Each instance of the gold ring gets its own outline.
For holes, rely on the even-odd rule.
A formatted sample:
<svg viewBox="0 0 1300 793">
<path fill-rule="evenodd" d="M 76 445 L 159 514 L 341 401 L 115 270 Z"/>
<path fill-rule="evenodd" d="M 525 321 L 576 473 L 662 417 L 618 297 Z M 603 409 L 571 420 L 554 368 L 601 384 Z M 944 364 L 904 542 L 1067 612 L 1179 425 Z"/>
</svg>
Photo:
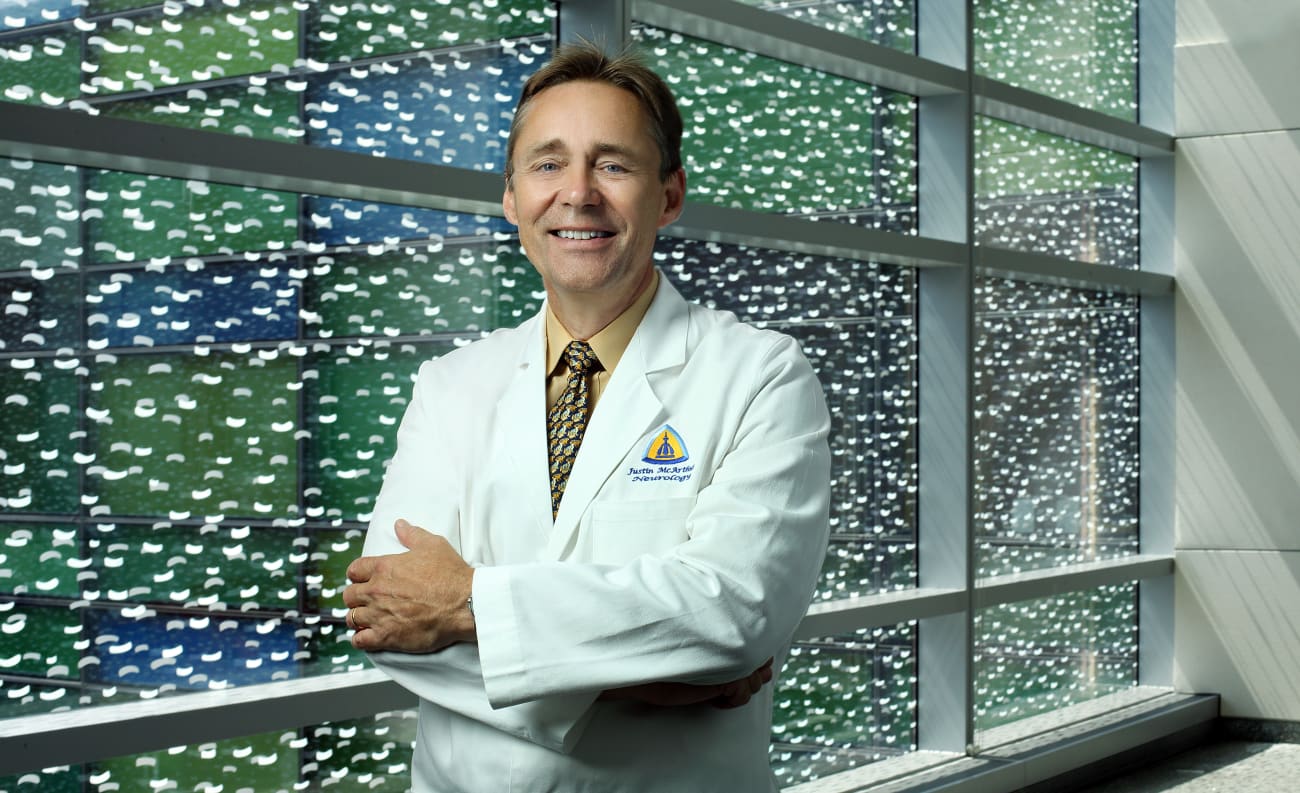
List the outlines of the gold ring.
<svg viewBox="0 0 1300 793">
<path fill-rule="evenodd" d="M 353 630 L 357 630 L 357 625 L 354 618 L 353 613 L 355 611 L 355 607 L 353 607 L 348 609 L 345 620 L 347 627 Z"/>
</svg>

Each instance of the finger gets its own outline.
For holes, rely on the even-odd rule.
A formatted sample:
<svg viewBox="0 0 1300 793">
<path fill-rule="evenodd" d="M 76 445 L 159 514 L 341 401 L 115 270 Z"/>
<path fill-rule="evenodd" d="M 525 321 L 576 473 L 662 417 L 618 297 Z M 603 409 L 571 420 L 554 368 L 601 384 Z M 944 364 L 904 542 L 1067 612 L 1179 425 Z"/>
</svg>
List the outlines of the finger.
<svg viewBox="0 0 1300 793">
<path fill-rule="evenodd" d="M 366 598 L 365 588 L 356 584 L 348 585 L 343 591 L 342 598 L 345 606 L 351 608 L 360 606 L 365 604 Z"/>
<path fill-rule="evenodd" d="M 375 562 L 372 557 L 359 557 L 351 562 L 348 567 L 346 573 L 346 578 L 355 583 L 359 583 L 369 581 L 373 574 Z"/>
</svg>

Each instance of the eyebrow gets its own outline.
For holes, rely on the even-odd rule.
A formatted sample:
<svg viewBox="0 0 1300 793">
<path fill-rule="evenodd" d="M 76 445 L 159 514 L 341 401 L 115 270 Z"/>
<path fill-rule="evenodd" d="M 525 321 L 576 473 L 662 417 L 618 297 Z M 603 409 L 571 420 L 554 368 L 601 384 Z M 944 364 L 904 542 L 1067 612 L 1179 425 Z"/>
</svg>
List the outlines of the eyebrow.
<svg viewBox="0 0 1300 793">
<path fill-rule="evenodd" d="M 530 148 L 527 153 L 531 158 L 541 155 L 561 153 L 568 151 L 568 147 L 560 138 L 554 138 L 538 144 Z M 615 155 L 631 161 L 636 161 L 636 156 L 633 150 L 627 147 L 612 143 L 597 143 L 594 151 L 598 155 Z"/>
</svg>

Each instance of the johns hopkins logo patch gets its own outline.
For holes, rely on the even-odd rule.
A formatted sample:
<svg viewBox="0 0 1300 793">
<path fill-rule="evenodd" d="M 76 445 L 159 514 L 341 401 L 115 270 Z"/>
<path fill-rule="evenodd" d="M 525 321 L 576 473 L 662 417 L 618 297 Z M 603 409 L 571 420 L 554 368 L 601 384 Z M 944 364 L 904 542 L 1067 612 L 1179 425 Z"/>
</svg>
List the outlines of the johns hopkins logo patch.
<svg viewBox="0 0 1300 793">
<path fill-rule="evenodd" d="M 674 428 L 666 424 L 652 434 L 645 448 L 642 462 L 649 465 L 629 466 L 627 473 L 632 482 L 644 483 L 655 482 L 685 482 L 691 479 L 695 465 L 688 462 L 689 458 L 687 447 L 682 437 Z"/>
<path fill-rule="evenodd" d="M 678 464 L 687 461 L 689 457 L 686 447 L 678 433 L 670 425 L 664 425 L 652 438 L 646 449 L 643 461 L 649 463 L 660 465 Z"/>
</svg>

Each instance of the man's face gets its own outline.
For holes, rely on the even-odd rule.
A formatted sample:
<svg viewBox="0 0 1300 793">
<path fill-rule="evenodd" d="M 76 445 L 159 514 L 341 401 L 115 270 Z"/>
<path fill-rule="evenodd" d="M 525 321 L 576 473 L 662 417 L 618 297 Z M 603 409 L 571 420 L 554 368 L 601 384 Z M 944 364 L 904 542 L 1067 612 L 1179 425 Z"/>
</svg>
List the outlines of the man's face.
<svg viewBox="0 0 1300 793">
<path fill-rule="evenodd" d="M 506 218 L 519 227 L 520 241 L 551 294 L 630 303 L 648 276 L 657 230 L 680 216 L 685 186 L 681 169 L 664 181 L 659 180 L 660 153 L 649 131 L 649 121 L 633 94 L 608 84 L 582 81 L 552 86 L 534 97 L 517 135 L 513 182 L 502 197 Z"/>
</svg>

